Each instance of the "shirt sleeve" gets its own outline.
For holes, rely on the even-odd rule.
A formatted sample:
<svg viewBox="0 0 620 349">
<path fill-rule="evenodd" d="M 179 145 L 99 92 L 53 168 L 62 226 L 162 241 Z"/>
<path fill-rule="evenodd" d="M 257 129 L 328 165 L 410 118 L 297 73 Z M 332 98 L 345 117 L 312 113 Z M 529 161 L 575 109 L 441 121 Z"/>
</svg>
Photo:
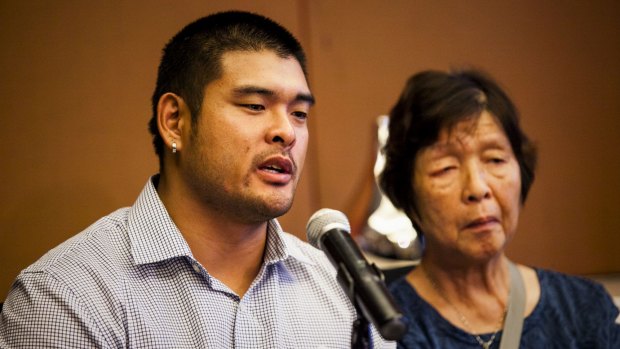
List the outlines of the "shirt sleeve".
<svg viewBox="0 0 620 349">
<path fill-rule="evenodd" d="M 0 315 L 0 348 L 106 348 L 110 347 L 106 342 L 84 304 L 68 287 L 48 273 L 42 272 L 22 273 L 13 284 Z"/>
</svg>

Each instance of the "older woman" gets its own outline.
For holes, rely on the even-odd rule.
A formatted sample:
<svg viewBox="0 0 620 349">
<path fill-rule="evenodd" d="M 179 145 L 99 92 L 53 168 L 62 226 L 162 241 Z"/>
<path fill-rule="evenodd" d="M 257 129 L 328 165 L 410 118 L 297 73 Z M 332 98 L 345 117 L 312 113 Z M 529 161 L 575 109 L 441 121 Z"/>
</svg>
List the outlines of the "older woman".
<svg viewBox="0 0 620 349">
<path fill-rule="evenodd" d="M 550 271 L 513 264 L 504 253 L 506 246 L 515 234 L 521 209 L 534 178 L 536 155 L 534 148 L 520 127 L 516 109 L 508 97 L 494 81 L 477 71 L 464 71 L 452 73 L 427 71 L 412 76 L 390 115 L 389 138 L 385 148 L 387 163 L 380 179 L 382 189 L 395 205 L 407 214 L 424 240 L 424 252 L 420 264 L 404 278 L 391 284 L 391 290 L 411 322 L 408 333 L 398 345 L 404 348 L 500 348 L 541 348 L 620 348 L 620 326 L 616 322 L 618 310 L 602 287 L 590 281 Z"/>
</svg>

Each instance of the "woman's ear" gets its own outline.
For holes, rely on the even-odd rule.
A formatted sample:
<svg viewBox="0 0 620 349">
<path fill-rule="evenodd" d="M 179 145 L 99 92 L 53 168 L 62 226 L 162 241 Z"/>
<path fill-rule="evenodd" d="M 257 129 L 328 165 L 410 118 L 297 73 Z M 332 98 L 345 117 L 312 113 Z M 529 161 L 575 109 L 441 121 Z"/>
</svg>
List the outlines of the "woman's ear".
<svg viewBox="0 0 620 349">
<path fill-rule="evenodd" d="M 174 153 L 181 150 L 183 146 L 182 139 L 182 133 L 185 120 L 185 113 L 187 110 L 186 104 L 180 96 L 170 92 L 162 95 L 158 101 L 157 112 L 158 130 L 166 148 L 170 149 Z"/>
</svg>

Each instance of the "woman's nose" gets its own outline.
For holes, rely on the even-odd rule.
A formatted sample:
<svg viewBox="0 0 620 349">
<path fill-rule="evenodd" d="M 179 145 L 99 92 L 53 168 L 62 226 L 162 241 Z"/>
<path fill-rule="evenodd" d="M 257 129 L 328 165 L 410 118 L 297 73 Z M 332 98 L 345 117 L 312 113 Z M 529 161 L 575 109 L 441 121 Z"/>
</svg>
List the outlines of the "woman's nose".
<svg viewBox="0 0 620 349">
<path fill-rule="evenodd" d="M 487 181 L 487 174 L 478 166 L 472 166 L 465 172 L 464 177 L 463 200 L 468 203 L 478 202 L 491 197 L 491 191 Z"/>
</svg>

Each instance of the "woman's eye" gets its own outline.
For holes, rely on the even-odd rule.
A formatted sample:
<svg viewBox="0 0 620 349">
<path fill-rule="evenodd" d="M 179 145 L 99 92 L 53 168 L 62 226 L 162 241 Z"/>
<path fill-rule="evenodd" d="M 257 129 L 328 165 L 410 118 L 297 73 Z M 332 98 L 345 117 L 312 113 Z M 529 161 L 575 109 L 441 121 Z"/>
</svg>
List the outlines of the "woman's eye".
<svg viewBox="0 0 620 349">
<path fill-rule="evenodd" d="M 506 162 L 505 159 L 501 158 L 491 158 L 489 161 L 494 164 L 502 164 Z"/>
<path fill-rule="evenodd" d="M 447 174 L 452 171 L 456 169 L 456 166 L 446 166 L 432 173 L 432 176 L 437 177 L 437 176 L 441 176 Z"/>
</svg>

